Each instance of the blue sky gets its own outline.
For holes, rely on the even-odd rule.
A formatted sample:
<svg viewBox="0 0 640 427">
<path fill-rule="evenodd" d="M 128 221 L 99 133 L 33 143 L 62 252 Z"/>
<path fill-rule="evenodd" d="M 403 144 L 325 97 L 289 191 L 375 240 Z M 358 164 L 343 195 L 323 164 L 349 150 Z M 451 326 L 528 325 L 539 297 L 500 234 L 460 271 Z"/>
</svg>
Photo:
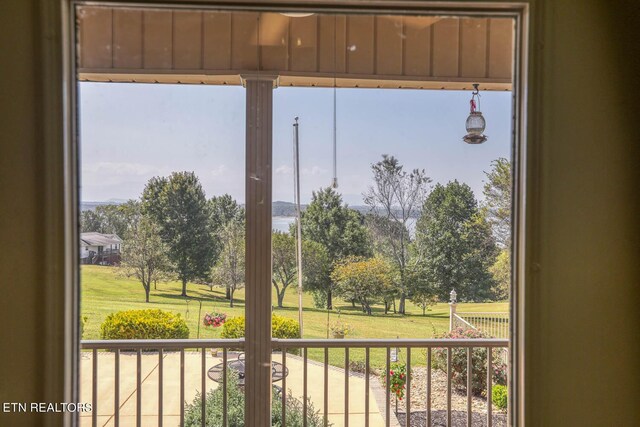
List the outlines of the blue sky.
<svg viewBox="0 0 640 427">
<path fill-rule="evenodd" d="M 193 171 L 199 176 L 207 196 L 229 193 L 240 201 L 244 202 L 244 121 L 245 111 L 244 88 L 236 86 L 80 83 L 81 198 L 85 201 L 138 198 L 149 178 L 183 170 Z M 511 157 L 511 92 L 482 92 L 481 109 L 486 118 L 488 141 L 480 146 L 467 145 L 461 140 L 468 111 L 469 92 L 374 89 L 338 89 L 337 93 L 338 177 L 342 196 L 349 204 L 362 204 L 361 194 L 371 183 L 371 165 L 385 154 L 395 155 L 407 169 L 424 168 L 435 184 L 457 179 L 470 185 L 478 198 L 482 197 L 483 182 L 491 161 L 499 157 Z M 312 190 L 329 185 L 332 177 L 333 90 L 316 88 L 278 88 L 274 92 L 273 200 L 293 201 L 292 148 L 292 123 L 295 116 L 300 116 L 301 196 L 303 204 L 310 200 Z"/>
</svg>

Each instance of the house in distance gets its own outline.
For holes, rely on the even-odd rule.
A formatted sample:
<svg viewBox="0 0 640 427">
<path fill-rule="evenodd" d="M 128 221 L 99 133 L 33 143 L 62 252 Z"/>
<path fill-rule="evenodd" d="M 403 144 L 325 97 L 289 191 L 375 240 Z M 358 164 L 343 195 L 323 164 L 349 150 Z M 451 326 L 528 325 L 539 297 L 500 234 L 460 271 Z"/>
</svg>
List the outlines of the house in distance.
<svg viewBox="0 0 640 427">
<path fill-rule="evenodd" d="M 122 239 L 117 234 L 106 234 L 94 232 L 81 233 L 80 240 L 80 260 L 82 264 L 113 265 L 119 264 L 121 257 L 120 252 L 122 243 Z"/>
</svg>

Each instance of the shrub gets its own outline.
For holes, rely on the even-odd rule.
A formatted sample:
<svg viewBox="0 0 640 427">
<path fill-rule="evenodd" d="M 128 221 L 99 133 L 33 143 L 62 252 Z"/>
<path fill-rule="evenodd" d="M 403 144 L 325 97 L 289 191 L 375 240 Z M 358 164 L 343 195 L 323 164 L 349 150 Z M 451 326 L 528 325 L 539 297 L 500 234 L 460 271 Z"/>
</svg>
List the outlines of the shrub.
<svg viewBox="0 0 640 427">
<path fill-rule="evenodd" d="M 507 387 L 503 385 L 497 384 L 492 387 L 492 401 L 495 407 L 504 411 L 507 407 L 508 399 Z"/>
<path fill-rule="evenodd" d="M 109 314 L 101 326 L 101 338 L 106 340 L 127 339 L 185 339 L 189 337 L 189 329 L 185 321 L 181 318 L 180 314 L 176 314 L 156 309 L 147 309 L 143 310 L 131 310 L 118 312 Z"/>
<path fill-rule="evenodd" d="M 390 379 L 390 391 L 396 395 L 399 400 L 403 400 L 405 392 L 405 388 L 407 379 L 406 364 L 397 362 L 390 364 L 390 369 L 389 373 Z M 386 371 L 383 371 L 382 376 L 383 384 L 386 388 Z"/>
<path fill-rule="evenodd" d="M 292 319 L 276 315 L 272 315 L 272 334 L 273 338 L 285 339 L 296 338 L 300 338 L 300 330 L 298 322 Z"/>
<path fill-rule="evenodd" d="M 273 338 L 278 338 L 282 339 L 291 338 L 300 338 L 300 332 L 299 325 L 295 320 L 273 314 L 272 319 L 272 334 Z M 221 338 L 232 339 L 243 338 L 245 335 L 245 319 L 243 315 L 229 319 L 227 319 L 223 326 L 221 334 Z"/>
<path fill-rule="evenodd" d="M 476 395 L 481 395 L 486 394 L 487 382 L 486 383 L 487 363 L 487 353 L 486 348 L 474 348 L 472 354 L 472 392 Z M 452 354 L 452 384 L 458 389 L 462 391 L 466 391 L 467 374 L 467 348 L 454 348 Z M 499 355 L 500 349 L 495 349 L 493 355 L 493 384 L 506 385 L 506 365 L 500 360 Z M 487 338 L 486 335 L 479 331 L 471 329 L 465 330 L 461 328 L 457 328 L 452 331 L 440 335 L 438 338 L 457 339 L 471 339 Z M 447 373 L 447 350 L 443 348 L 438 348 L 433 351 L 433 367 Z"/>
<path fill-rule="evenodd" d="M 227 405 L 228 427 L 237 427 L 244 426 L 244 393 L 237 383 L 237 375 L 233 375 L 233 371 L 229 371 L 227 376 L 228 380 L 227 387 Z M 223 414 L 222 408 L 223 396 L 222 386 L 207 393 L 206 398 L 206 409 L 205 413 L 207 426 L 221 426 Z M 289 393 L 286 400 L 286 425 L 290 427 L 301 427 L 303 423 L 303 416 L 302 403 Z M 184 423 L 185 427 L 201 427 L 201 394 L 197 393 L 195 398 L 191 404 L 187 404 L 185 408 L 185 418 Z M 272 399 L 272 417 L 271 426 L 282 427 L 282 402 L 281 397 L 274 388 Z M 321 417 L 309 401 L 307 407 L 307 427 L 319 427 L 324 425 Z"/>
<path fill-rule="evenodd" d="M 223 325 L 220 337 L 224 339 L 234 339 L 243 338 L 245 334 L 245 316 L 238 316 L 240 317 L 228 318 Z"/>
</svg>

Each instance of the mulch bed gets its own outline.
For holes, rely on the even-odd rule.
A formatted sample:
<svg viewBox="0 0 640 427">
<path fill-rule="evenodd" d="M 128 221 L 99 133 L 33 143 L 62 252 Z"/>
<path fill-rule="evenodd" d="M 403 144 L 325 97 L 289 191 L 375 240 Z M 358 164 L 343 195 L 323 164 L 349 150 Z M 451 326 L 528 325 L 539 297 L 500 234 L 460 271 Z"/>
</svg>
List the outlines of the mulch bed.
<svg viewBox="0 0 640 427">
<path fill-rule="evenodd" d="M 412 369 L 411 392 L 411 426 L 426 426 L 426 408 L 427 404 L 426 385 L 427 367 L 417 367 Z M 431 372 L 431 412 L 432 426 L 446 426 L 447 410 L 447 381 L 446 374 L 434 368 Z M 453 388 L 452 393 L 451 405 L 452 413 L 452 426 L 466 426 L 467 416 L 467 397 L 465 392 L 461 392 Z M 484 397 L 473 396 L 472 401 L 472 418 L 474 426 L 487 426 L 487 403 Z M 506 413 L 493 407 L 493 426 L 500 427 L 507 425 Z M 406 412 L 404 402 L 400 402 L 397 418 L 401 426 L 405 425 Z M 392 398 L 392 411 L 395 406 Z"/>
</svg>

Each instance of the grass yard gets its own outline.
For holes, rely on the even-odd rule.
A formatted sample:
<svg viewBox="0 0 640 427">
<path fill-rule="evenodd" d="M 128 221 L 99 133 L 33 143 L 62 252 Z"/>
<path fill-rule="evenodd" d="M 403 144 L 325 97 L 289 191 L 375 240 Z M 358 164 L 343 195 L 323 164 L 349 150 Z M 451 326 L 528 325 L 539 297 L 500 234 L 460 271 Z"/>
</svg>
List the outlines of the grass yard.
<svg viewBox="0 0 640 427">
<path fill-rule="evenodd" d="M 83 265 L 81 269 L 81 314 L 87 318 L 82 339 L 100 339 L 100 325 L 106 316 L 113 312 L 132 309 L 157 308 L 181 314 L 187 321 L 191 338 L 219 338 L 221 328 L 206 328 L 200 324 L 205 312 L 214 310 L 224 312 L 230 317 L 244 315 L 244 290 L 236 291 L 234 308 L 230 308 L 223 288 L 213 288 L 213 292 L 205 285 L 188 284 L 189 298 L 180 297 L 181 284 L 177 282 L 160 283 L 157 290 L 152 289 L 149 303 L 144 303 L 144 290 L 138 281 L 118 276 L 116 268 Z M 330 322 L 335 321 L 338 317 L 336 309 L 340 310 L 341 320 L 351 325 L 354 330 L 348 338 L 430 338 L 447 330 L 449 309 L 446 303 L 437 304 L 423 316 L 420 308 L 408 302 L 406 315 L 384 314 L 382 306 L 375 306 L 373 316 L 367 316 L 347 302 L 334 299 L 334 311 L 330 313 Z M 304 338 L 327 338 L 327 311 L 315 308 L 310 294 L 303 297 L 304 311 Z M 287 292 L 283 308 L 274 307 L 274 313 L 297 320 L 297 289 L 291 286 Z M 508 302 L 474 304 L 458 303 L 458 312 L 496 312 L 508 310 Z M 330 350 L 331 365 L 344 366 L 344 350 Z M 384 364 L 384 350 L 371 351 L 371 364 L 381 368 Z M 350 360 L 364 360 L 364 350 L 351 349 Z M 323 360 L 323 350 L 309 350 L 309 357 L 316 360 Z M 412 364 L 425 364 L 424 355 L 412 354 Z M 277 301 L 274 289 L 273 302 Z M 198 312 L 202 301 L 202 313 Z M 401 351 L 400 358 L 405 353 Z"/>
</svg>

